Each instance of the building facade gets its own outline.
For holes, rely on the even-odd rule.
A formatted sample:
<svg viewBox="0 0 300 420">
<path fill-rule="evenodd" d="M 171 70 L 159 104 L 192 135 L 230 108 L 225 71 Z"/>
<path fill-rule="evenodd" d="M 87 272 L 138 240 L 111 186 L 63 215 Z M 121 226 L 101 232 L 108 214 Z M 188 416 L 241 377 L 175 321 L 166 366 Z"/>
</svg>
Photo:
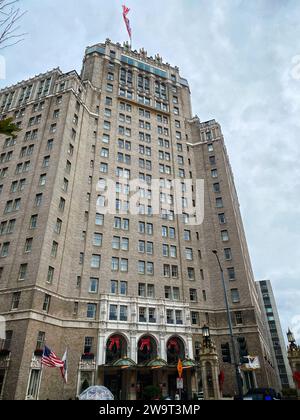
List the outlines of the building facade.
<svg viewBox="0 0 300 420">
<path fill-rule="evenodd" d="M 220 368 L 224 373 L 224 394 L 235 395 L 234 368 L 224 356 L 224 349 L 230 341 L 220 274 L 212 250 L 218 250 L 225 272 L 233 322 L 241 359 L 248 353 L 259 357 L 261 366 L 256 372 L 242 371 L 245 390 L 253 386 L 274 386 L 276 377 L 265 332 L 231 169 L 220 125 L 214 120 L 203 123 L 192 114 L 190 89 L 187 81 L 180 76 L 179 69 L 163 62 L 160 56 L 148 57 L 146 50 L 134 51 L 109 41 L 87 48 L 80 77 L 75 71 L 63 74 L 58 68 L 0 91 L 0 118 L 13 116 L 21 129 L 16 139 L 1 137 L 0 176 L 0 314 L 7 320 L 6 335 L 0 360 L 0 399 L 73 399 L 89 384 L 106 384 L 121 399 L 142 398 L 145 387 L 156 384 L 165 396 L 176 392 L 177 364 L 179 357 L 184 363 L 185 394 L 190 398 L 202 387 L 198 362 L 203 324 L 209 326 L 220 357 Z M 69 381 L 64 386 L 56 369 L 41 369 L 41 351 L 46 344 L 60 356 L 68 349 Z M 132 179 L 141 182 L 136 200 L 138 215 L 129 211 L 129 197 Z M 203 223 L 193 224 L 188 211 L 192 204 L 200 201 L 204 214 Z M 109 179 L 116 183 L 115 211 L 104 212 L 110 196 Z M 175 211 L 174 179 L 179 180 L 182 212 Z M 153 180 L 159 180 L 159 205 L 151 203 Z M 192 198 L 185 198 L 185 179 L 193 181 Z M 204 200 L 196 187 L 199 178 L 204 189 Z"/>
<path fill-rule="evenodd" d="M 265 322 L 266 324 L 270 342 L 270 347 L 273 348 L 273 357 L 277 371 L 279 385 L 280 385 L 282 389 L 289 388 L 293 388 L 294 386 L 293 376 L 291 370 L 287 355 L 286 346 L 282 330 L 281 324 L 271 281 L 267 280 L 256 282 L 257 289 L 261 300 L 265 315 Z"/>
</svg>

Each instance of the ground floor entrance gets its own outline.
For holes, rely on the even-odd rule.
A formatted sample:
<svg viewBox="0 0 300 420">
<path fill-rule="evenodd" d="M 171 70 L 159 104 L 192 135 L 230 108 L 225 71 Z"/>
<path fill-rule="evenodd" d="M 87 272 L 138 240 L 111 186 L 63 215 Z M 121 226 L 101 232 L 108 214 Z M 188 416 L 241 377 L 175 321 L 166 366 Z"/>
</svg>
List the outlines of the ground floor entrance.
<svg viewBox="0 0 300 420">
<path fill-rule="evenodd" d="M 166 367 L 159 369 L 153 369 L 139 366 L 122 369 L 107 366 L 103 367 L 99 367 L 97 384 L 106 386 L 113 394 L 116 400 L 152 400 L 169 397 L 174 400 L 176 393 L 180 392 L 182 400 L 192 400 L 197 390 L 197 377 L 195 369 L 190 369 L 184 370 L 183 377 L 183 389 L 178 390 L 178 375 L 176 367 Z"/>
</svg>

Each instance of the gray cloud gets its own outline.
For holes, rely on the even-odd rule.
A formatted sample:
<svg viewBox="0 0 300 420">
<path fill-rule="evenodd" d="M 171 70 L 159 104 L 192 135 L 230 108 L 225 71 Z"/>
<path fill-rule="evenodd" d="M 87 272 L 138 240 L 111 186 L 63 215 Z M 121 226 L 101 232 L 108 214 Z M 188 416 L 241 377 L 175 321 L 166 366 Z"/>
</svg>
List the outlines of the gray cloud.
<svg viewBox="0 0 300 420">
<path fill-rule="evenodd" d="M 300 297 L 299 278 L 300 268 L 299 227 L 300 165 L 299 131 L 300 119 L 300 80 L 294 80 L 291 76 L 293 57 L 300 54 L 299 40 L 300 36 L 300 9 L 298 0 L 163 0 L 154 0 L 149 4 L 136 0 L 127 0 L 128 6 L 132 8 L 131 18 L 135 48 L 145 47 L 150 54 L 161 53 L 166 61 L 180 66 L 183 76 L 189 79 L 192 91 L 194 112 L 204 121 L 215 117 L 222 125 L 235 176 L 256 279 L 271 278 L 276 295 L 284 330 L 289 326 L 293 317 L 300 314 L 299 305 Z M 115 41 L 126 41 L 126 34 L 121 15 L 121 1 L 82 0 L 28 0 L 23 2 L 28 11 L 22 26 L 30 34 L 24 43 L 3 52 L 7 60 L 8 78 L 0 84 L 5 86 L 59 65 L 65 71 L 75 68 L 79 71 L 85 47 L 108 37 Z"/>
</svg>

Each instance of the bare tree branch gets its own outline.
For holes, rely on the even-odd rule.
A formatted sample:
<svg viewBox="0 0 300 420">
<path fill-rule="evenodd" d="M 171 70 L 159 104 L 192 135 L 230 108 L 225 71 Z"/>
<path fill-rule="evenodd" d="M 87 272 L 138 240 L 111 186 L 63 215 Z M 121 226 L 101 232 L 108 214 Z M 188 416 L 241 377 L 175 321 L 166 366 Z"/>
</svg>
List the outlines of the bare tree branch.
<svg viewBox="0 0 300 420">
<path fill-rule="evenodd" d="M 19 0 L 0 0 L 0 50 L 16 44 L 24 40 L 26 33 L 22 33 L 20 30 L 21 28 L 19 24 L 21 18 L 25 15 L 26 11 L 22 11 L 19 6 Z"/>
</svg>

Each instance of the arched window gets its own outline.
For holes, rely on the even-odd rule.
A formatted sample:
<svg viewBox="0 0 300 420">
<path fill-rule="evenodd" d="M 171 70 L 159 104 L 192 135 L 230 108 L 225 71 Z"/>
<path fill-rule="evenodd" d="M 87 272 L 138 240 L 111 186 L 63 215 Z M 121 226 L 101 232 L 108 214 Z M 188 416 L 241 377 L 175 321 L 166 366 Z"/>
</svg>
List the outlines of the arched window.
<svg viewBox="0 0 300 420">
<path fill-rule="evenodd" d="M 156 358 L 158 354 L 157 349 L 157 344 L 154 338 L 150 336 L 144 336 L 139 340 L 138 345 L 138 364 L 144 364 Z"/>
<path fill-rule="evenodd" d="M 167 361 L 169 365 L 177 365 L 180 358 L 183 361 L 185 358 L 185 346 L 182 340 L 178 337 L 172 337 L 168 340 L 167 347 Z"/>
<path fill-rule="evenodd" d="M 113 335 L 108 339 L 106 347 L 106 364 L 112 364 L 116 361 L 122 358 L 127 356 L 127 343 L 124 337 L 120 335 Z"/>
</svg>

